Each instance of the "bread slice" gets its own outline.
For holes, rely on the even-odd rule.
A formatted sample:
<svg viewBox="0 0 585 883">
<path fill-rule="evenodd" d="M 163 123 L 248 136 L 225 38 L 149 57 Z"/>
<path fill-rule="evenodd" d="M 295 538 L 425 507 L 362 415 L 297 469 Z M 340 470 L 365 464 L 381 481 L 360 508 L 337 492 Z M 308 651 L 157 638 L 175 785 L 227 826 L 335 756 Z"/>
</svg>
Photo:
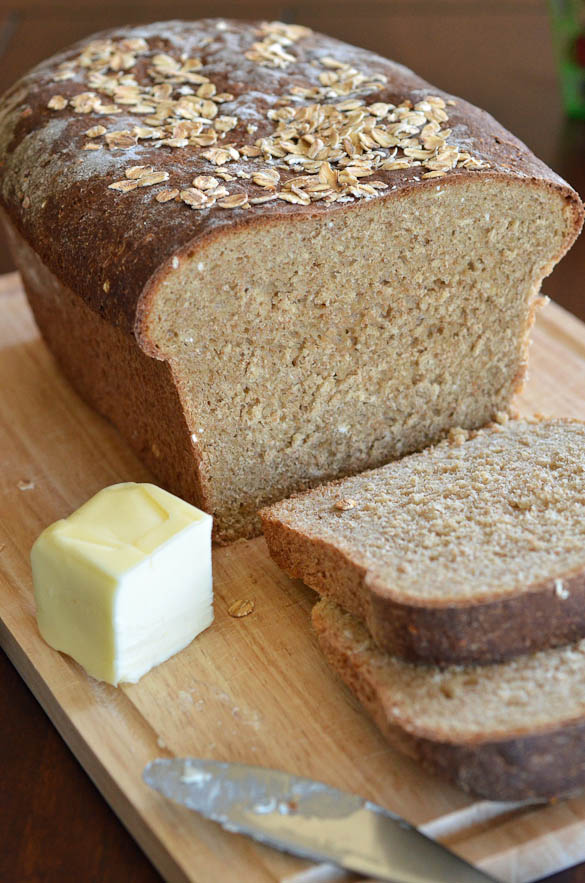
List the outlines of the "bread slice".
<svg viewBox="0 0 585 883">
<path fill-rule="evenodd" d="M 214 514 L 215 539 L 227 541 L 259 532 L 258 508 L 298 490 L 382 464 L 439 439 L 455 424 L 476 429 L 506 409 L 525 372 L 528 335 L 543 278 L 571 245 L 582 225 L 583 207 L 576 193 L 486 113 L 437 89 L 401 65 L 295 25 L 208 19 L 196 22 L 165 22 L 104 32 L 52 58 L 23 78 L 0 100 L 0 204 L 36 321 L 64 372 L 86 400 L 113 421 L 164 486 Z"/>
<path fill-rule="evenodd" d="M 401 661 L 378 649 L 361 623 L 334 603 L 323 599 L 314 608 L 312 617 L 318 640 L 327 660 L 366 709 L 390 743 L 434 773 L 446 777 L 468 792 L 495 800 L 520 800 L 569 794 L 585 786 L 585 642 L 514 659 L 508 662 L 482 667 L 450 667 L 442 670 Z"/>
<path fill-rule="evenodd" d="M 270 554 L 287 573 L 327 596 L 364 621 L 379 646 L 403 658 L 438 663 L 486 663 L 577 640 L 585 636 L 585 424 L 575 420 L 552 419 L 535 421 L 515 420 L 470 434 L 453 432 L 450 440 L 381 468 L 328 485 L 277 504 L 260 513 Z"/>
</svg>

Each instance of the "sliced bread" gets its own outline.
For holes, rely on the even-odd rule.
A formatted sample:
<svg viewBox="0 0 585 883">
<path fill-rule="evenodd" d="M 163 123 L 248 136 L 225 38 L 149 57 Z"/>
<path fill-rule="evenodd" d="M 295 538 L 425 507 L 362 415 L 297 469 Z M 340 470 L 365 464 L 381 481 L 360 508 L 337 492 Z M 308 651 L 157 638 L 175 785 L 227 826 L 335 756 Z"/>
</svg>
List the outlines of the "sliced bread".
<svg viewBox="0 0 585 883">
<path fill-rule="evenodd" d="M 270 554 L 287 573 L 334 600 L 365 623 L 379 646 L 403 658 L 436 663 L 487 663 L 581 639 L 585 634 L 585 424 L 576 420 L 551 419 L 547 420 L 515 420 L 470 434 L 452 431 L 450 440 L 378 469 L 325 486 L 274 505 L 260 512 Z"/>
<path fill-rule="evenodd" d="M 524 800 L 572 793 L 585 785 L 585 641 L 566 648 L 544 651 L 507 662 L 478 668 L 462 667 L 436 668 L 403 662 L 379 650 L 362 624 L 331 601 L 321 600 L 313 609 L 313 624 L 327 660 L 363 705 L 391 744 L 437 774 L 446 777 L 467 791 L 493 800 Z"/>
</svg>

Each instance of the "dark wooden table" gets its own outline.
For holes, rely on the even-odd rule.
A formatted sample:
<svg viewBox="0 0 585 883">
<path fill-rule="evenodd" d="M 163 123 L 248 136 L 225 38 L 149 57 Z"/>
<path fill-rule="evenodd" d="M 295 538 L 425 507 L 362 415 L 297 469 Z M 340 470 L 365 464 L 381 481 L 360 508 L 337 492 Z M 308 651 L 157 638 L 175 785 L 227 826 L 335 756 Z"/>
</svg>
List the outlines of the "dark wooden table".
<svg viewBox="0 0 585 883">
<path fill-rule="evenodd" d="M 490 4 L 471 0 L 304 0 L 285 4 L 262 0 L 226 0 L 221 4 L 191 0 L 168 0 L 164 4 L 151 0 L 64 0 L 48 3 L 42 0 L 5 0 L 0 12 L 0 91 L 36 62 L 82 36 L 109 26 L 174 17 L 191 18 L 210 15 L 268 18 L 299 22 L 385 54 L 409 66 L 435 84 L 487 108 L 585 196 L 585 123 L 564 120 L 557 86 L 545 0 L 494 0 Z M 152 883 L 161 879 L 89 780 L 6 657 L 0 653 L 0 881 L 58 883 Z M 585 321 L 585 239 L 584 235 L 545 284 L 546 292 Z M 549 878 L 550 883 L 585 883 L 585 864 Z M 0 273 L 13 268 L 4 243 L 0 242 Z"/>
</svg>

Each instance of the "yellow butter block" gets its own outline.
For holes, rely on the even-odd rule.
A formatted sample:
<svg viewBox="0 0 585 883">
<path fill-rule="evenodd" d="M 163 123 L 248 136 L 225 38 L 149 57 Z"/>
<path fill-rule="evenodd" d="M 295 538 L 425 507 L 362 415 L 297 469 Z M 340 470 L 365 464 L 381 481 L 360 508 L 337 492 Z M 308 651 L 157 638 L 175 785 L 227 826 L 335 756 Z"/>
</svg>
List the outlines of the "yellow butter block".
<svg viewBox="0 0 585 883">
<path fill-rule="evenodd" d="M 152 484 L 122 483 L 105 488 L 67 518 L 50 525 L 33 544 L 31 559 L 39 631 L 48 644 L 74 658 L 91 676 L 112 684 L 138 681 L 142 675 L 189 644 L 213 620 L 211 558 L 211 516 Z"/>
</svg>

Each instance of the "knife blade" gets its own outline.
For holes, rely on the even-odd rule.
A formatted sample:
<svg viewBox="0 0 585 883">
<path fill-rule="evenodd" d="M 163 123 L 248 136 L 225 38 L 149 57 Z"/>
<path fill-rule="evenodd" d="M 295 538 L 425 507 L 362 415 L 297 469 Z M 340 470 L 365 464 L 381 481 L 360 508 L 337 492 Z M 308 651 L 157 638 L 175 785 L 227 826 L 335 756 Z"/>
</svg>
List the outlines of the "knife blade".
<svg viewBox="0 0 585 883">
<path fill-rule="evenodd" d="M 348 870 L 400 883 L 497 883 L 494 878 L 475 868 L 438 843 L 427 837 L 400 817 L 367 800 L 316 781 L 261 767 L 188 757 L 184 758 L 157 758 L 145 767 L 142 778 L 148 785 L 165 796 L 221 824 L 226 830 L 247 835 L 261 842 L 307 859 L 322 862 L 332 862 Z"/>
</svg>

